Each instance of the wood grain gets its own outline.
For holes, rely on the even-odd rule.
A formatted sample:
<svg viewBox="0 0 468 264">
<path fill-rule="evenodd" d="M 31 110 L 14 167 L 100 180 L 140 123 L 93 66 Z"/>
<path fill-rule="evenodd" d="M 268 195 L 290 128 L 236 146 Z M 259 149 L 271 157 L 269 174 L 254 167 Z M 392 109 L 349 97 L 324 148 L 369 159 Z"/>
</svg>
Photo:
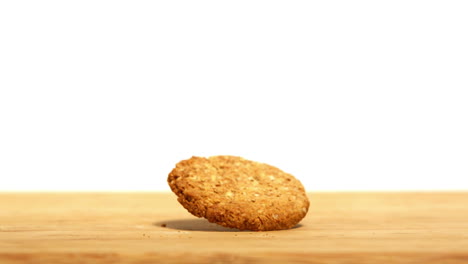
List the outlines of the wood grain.
<svg viewBox="0 0 468 264">
<path fill-rule="evenodd" d="M 262 232 L 244 232 L 223 228 L 192 216 L 181 207 L 172 193 L 0 193 L 0 263 L 221 263 L 468 263 L 468 192 L 453 192 L 449 193 L 314 193 L 310 195 L 311 207 L 308 216 L 294 229 L 282 231 Z"/>
</svg>

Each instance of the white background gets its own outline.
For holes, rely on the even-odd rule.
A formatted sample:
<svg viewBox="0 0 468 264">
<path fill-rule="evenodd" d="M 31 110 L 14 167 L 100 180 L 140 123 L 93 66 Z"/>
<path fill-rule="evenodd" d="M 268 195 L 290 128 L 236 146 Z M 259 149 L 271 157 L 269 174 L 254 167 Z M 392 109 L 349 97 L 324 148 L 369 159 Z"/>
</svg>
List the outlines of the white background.
<svg viewBox="0 0 468 264">
<path fill-rule="evenodd" d="M 463 1 L 172 1 L 1 1 L 0 6 L 0 190 L 169 190 L 165 179 L 177 161 L 194 156 L 229 154 L 269 163 L 295 175 L 310 190 L 445 190 L 468 189 L 468 3 Z"/>
</svg>

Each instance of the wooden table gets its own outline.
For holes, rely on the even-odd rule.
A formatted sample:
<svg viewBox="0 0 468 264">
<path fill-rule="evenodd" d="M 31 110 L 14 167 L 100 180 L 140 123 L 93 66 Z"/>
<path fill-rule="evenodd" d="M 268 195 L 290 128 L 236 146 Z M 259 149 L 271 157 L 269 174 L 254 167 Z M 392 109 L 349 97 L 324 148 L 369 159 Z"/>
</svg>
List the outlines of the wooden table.
<svg viewBox="0 0 468 264">
<path fill-rule="evenodd" d="M 181 207 L 172 193 L 0 193 L 0 263 L 219 263 L 464 263 L 468 263 L 468 192 L 447 193 L 314 193 L 310 195 L 311 205 L 309 213 L 299 226 L 291 230 L 267 232 L 242 232 L 224 228 L 192 216 Z"/>
</svg>

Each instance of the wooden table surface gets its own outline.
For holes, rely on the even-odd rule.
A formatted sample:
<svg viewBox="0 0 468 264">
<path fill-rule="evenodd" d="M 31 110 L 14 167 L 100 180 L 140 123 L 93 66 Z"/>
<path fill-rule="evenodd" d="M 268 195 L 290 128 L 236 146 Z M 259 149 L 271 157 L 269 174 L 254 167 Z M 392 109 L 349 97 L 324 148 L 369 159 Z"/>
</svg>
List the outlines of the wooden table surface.
<svg viewBox="0 0 468 264">
<path fill-rule="evenodd" d="M 192 216 L 181 207 L 172 193 L 0 193 L 0 263 L 210 263 L 464 263 L 468 263 L 468 192 L 450 192 L 442 193 L 310 193 L 311 207 L 307 216 L 296 228 L 290 230 L 266 232 L 238 231 L 224 228 Z"/>
</svg>

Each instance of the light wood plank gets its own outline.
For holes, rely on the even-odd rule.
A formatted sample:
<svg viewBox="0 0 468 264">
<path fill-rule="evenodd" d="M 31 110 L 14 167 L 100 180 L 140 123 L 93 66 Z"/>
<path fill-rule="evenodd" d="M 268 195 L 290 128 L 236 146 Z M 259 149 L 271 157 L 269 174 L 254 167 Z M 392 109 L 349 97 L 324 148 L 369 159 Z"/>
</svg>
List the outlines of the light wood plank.
<svg viewBox="0 0 468 264">
<path fill-rule="evenodd" d="M 449 192 L 441 193 L 310 193 L 311 206 L 308 216 L 295 228 L 290 230 L 267 232 L 240 232 L 218 226 L 192 216 L 181 207 L 172 193 L 0 193 L 0 263 L 153 263 L 158 261 L 168 263 L 367 263 L 468 263 L 468 192 Z"/>
</svg>

